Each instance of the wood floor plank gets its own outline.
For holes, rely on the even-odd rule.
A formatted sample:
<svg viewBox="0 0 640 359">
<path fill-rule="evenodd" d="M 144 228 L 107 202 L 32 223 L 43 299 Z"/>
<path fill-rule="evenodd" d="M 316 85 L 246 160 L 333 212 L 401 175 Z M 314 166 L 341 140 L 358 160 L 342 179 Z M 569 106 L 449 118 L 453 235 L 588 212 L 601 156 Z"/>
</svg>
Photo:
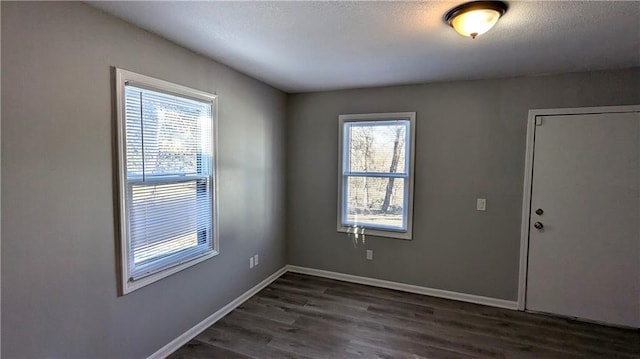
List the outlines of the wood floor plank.
<svg viewBox="0 0 640 359">
<path fill-rule="evenodd" d="M 520 323 L 491 318 L 477 318 L 472 316 L 449 312 L 442 313 L 437 310 L 432 318 L 432 323 L 448 327 L 458 327 L 462 329 L 478 332 L 497 337 L 510 339 L 527 344 L 534 344 L 556 350 L 578 353 L 590 352 L 614 355 L 637 353 L 640 349 L 640 340 L 623 342 L 612 341 L 605 337 L 588 337 L 573 333 L 559 330 L 549 331 L 548 329 L 532 326 L 527 326 Z"/>
<path fill-rule="evenodd" d="M 640 359 L 640 331 L 609 327 L 549 316 L 490 307 L 328 279 L 294 273 L 286 273 L 173 354 L 171 359 L 204 358 L 345 358 L 414 358 L 518 358 L 628 358 Z"/>
<path fill-rule="evenodd" d="M 337 296 L 345 296 L 352 299 L 356 297 L 371 303 L 380 303 L 380 299 L 385 298 L 395 302 L 416 304 L 421 307 L 429 307 L 438 312 L 459 312 L 471 318 L 476 317 L 492 320 L 501 319 L 509 323 L 517 323 L 523 325 L 539 327 L 547 330 L 574 334 L 588 338 L 598 338 L 604 336 L 611 340 L 626 344 L 636 339 L 638 334 L 630 330 L 609 327 L 562 318 L 490 307 L 474 304 L 402 292 L 381 288 L 376 288 L 368 286 L 362 286 L 361 290 L 355 291 L 356 287 L 348 288 L 344 287 L 328 289 L 326 293 Z M 353 286 L 359 286 L 356 284 L 349 284 Z"/>
<path fill-rule="evenodd" d="M 549 324 L 553 326 L 559 326 L 565 329 L 573 329 L 600 332 L 603 330 L 608 334 L 614 331 L 619 331 L 620 335 L 636 336 L 627 330 L 603 326 L 593 326 L 589 323 L 556 317 L 502 309 L 484 306 L 476 304 L 456 301 L 440 298 L 369 286 L 317 277 L 296 273 L 286 273 L 286 280 L 290 282 L 297 280 L 307 283 L 318 282 L 326 287 L 341 290 L 352 291 L 356 290 L 363 295 L 437 308 L 447 309 L 455 309 L 467 312 L 476 311 L 478 315 L 485 316 L 494 316 L 496 312 L 508 319 L 512 319 L 516 320 L 521 319 L 532 322 L 538 325 L 542 323 Z M 337 283 L 332 285 L 333 282 Z"/>
<path fill-rule="evenodd" d="M 357 340 L 351 340 L 347 349 L 347 352 L 358 355 L 363 358 L 398 359 L 425 359 L 429 358 L 448 359 L 466 359 L 477 358 L 474 356 L 470 356 L 459 353 L 431 348 L 428 350 L 428 354 L 422 355 L 411 353 L 410 347 L 393 347 L 395 343 L 387 343 L 386 341 L 373 343 Z"/>
<path fill-rule="evenodd" d="M 238 309 L 245 312 L 268 319 L 288 324 L 292 324 L 300 316 L 292 311 L 289 306 L 286 305 L 277 301 L 259 300 L 262 298 L 251 298 L 253 299 L 242 304 Z"/>
<path fill-rule="evenodd" d="M 170 355 L 167 359 L 214 359 L 218 358 L 223 359 L 249 359 L 252 358 L 226 349 L 200 342 L 196 340 L 192 340 Z"/>
<path fill-rule="evenodd" d="M 244 312 L 238 308 L 223 319 L 224 322 L 220 329 L 224 329 L 224 325 L 240 326 L 253 333 L 256 333 L 273 336 L 267 345 L 272 347 L 304 356 L 315 358 L 329 356 L 336 357 L 337 353 L 341 353 L 348 344 L 348 340 L 338 334 L 330 332 L 322 332 L 316 331 L 311 328 L 298 325 L 297 322 L 291 325 L 283 324 Z"/>
<path fill-rule="evenodd" d="M 247 336 L 243 333 L 226 328 L 210 327 L 195 338 L 196 340 L 230 350 L 253 358 L 270 359 L 276 358 L 285 359 L 312 359 L 307 357 L 301 355 L 270 347 L 267 344 L 272 341 L 272 336 Z"/>
<path fill-rule="evenodd" d="M 413 339 L 415 347 L 419 347 L 421 342 L 426 342 L 430 348 L 446 347 L 452 344 L 448 339 L 453 333 L 429 331 L 431 338 L 424 334 L 425 327 L 421 325 L 422 333 L 418 331 L 410 331 L 405 328 L 406 321 L 400 320 L 391 321 L 383 315 L 364 313 L 350 311 L 339 313 L 332 311 L 316 310 L 308 305 L 300 307 L 292 307 L 291 311 L 296 311 L 301 317 L 294 323 L 298 326 L 312 329 L 318 332 L 349 332 L 348 339 L 357 338 L 366 338 L 372 343 L 376 343 L 389 337 L 401 345 L 409 345 L 407 341 Z M 455 349 L 464 353 L 489 357 L 500 357 L 499 352 L 489 350 L 482 346 L 478 347 L 462 344 Z M 427 354 L 433 354 L 433 350 L 429 350 Z"/>
<path fill-rule="evenodd" d="M 266 292 L 275 293 L 279 293 L 290 298 L 306 299 L 306 304 L 312 302 L 318 305 L 322 303 L 335 303 L 357 309 L 367 309 L 371 303 L 356 299 L 352 299 L 347 297 L 331 295 L 326 293 L 328 289 L 327 287 L 321 292 L 312 291 L 312 292 L 302 290 L 293 286 L 278 281 L 273 283 L 273 285 L 267 288 Z"/>
<path fill-rule="evenodd" d="M 482 345 L 455 342 L 445 334 L 421 333 L 401 330 L 397 328 L 389 328 L 366 321 L 344 321 L 340 324 L 336 324 L 336 321 L 324 321 L 319 319 L 307 317 L 301 317 L 295 324 L 321 332 L 339 332 L 348 333 L 345 337 L 351 340 L 357 339 L 371 345 L 383 345 L 387 348 L 402 348 L 410 353 L 430 357 L 434 356 L 441 357 L 443 352 L 462 354 L 478 357 L 499 358 L 505 357 L 500 352 L 489 349 Z"/>
</svg>

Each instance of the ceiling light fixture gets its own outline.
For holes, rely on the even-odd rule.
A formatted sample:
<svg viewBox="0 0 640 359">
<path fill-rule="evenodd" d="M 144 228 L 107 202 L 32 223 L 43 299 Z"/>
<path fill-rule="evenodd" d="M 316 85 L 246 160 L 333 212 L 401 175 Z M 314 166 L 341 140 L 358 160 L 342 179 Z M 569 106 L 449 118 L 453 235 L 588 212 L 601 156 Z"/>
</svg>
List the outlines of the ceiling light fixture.
<svg viewBox="0 0 640 359">
<path fill-rule="evenodd" d="M 445 22 L 456 30 L 460 34 L 464 36 L 468 36 L 474 39 L 478 36 L 488 31 L 495 25 L 498 20 L 507 10 L 507 4 L 501 1 L 473 1 L 456 6 L 447 12 L 444 18 Z"/>
</svg>

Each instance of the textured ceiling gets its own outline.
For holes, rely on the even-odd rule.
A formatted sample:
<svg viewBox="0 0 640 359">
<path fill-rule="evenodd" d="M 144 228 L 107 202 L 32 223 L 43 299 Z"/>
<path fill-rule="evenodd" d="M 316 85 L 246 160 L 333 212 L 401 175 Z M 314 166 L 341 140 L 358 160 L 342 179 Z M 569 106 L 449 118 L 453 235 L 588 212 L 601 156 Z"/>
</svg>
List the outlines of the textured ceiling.
<svg viewBox="0 0 640 359">
<path fill-rule="evenodd" d="M 640 66 L 640 2 L 615 2 L 569 1 L 537 2 L 509 1 L 509 10 L 492 30 L 474 40 L 458 35 L 442 21 L 443 13 L 461 2 L 442 1 L 426 2 L 313 2 L 256 2 L 90 2 L 91 5 L 288 92 L 298 92 L 452 80 L 485 78 L 621 68 Z"/>
</svg>

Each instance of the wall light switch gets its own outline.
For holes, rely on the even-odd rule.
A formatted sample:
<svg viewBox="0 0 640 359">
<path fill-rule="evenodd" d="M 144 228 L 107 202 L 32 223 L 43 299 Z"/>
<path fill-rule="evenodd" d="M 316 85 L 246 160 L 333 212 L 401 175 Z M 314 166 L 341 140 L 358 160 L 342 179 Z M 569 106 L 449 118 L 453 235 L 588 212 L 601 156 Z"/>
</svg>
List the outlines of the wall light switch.
<svg viewBox="0 0 640 359">
<path fill-rule="evenodd" d="M 258 266 L 259 262 L 259 256 L 257 253 L 254 257 L 254 265 L 257 266 Z"/>
<path fill-rule="evenodd" d="M 486 199 L 482 198 L 478 198 L 477 201 L 477 210 L 480 211 L 486 211 Z"/>
<path fill-rule="evenodd" d="M 369 260 L 373 260 L 373 250 L 366 250 L 366 259 Z"/>
<path fill-rule="evenodd" d="M 254 267 L 254 257 L 252 257 L 254 256 L 250 257 L 249 262 L 249 267 L 250 269 Z"/>
</svg>

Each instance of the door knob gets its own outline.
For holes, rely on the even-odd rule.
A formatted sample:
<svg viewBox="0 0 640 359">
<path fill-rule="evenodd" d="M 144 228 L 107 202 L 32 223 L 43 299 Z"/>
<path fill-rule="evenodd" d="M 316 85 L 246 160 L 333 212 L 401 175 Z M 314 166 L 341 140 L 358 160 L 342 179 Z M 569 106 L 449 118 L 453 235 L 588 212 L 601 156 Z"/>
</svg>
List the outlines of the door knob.
<svg viewBox="0 0 640 359">
<path fill-rule="evenodd" d="M 540 230 L 541 229 L 545 228 L 544 227 L 543 223 L 539 222 L 535 222 L 534 225 L 535 228 Z"/>
<path fill-rule="evenodd" d="M 544 212 L 543 210 L 539 208 L 540 209 L 538 209 L 534 212 L 538 215 L 542 215 Z"/>
</svg>

